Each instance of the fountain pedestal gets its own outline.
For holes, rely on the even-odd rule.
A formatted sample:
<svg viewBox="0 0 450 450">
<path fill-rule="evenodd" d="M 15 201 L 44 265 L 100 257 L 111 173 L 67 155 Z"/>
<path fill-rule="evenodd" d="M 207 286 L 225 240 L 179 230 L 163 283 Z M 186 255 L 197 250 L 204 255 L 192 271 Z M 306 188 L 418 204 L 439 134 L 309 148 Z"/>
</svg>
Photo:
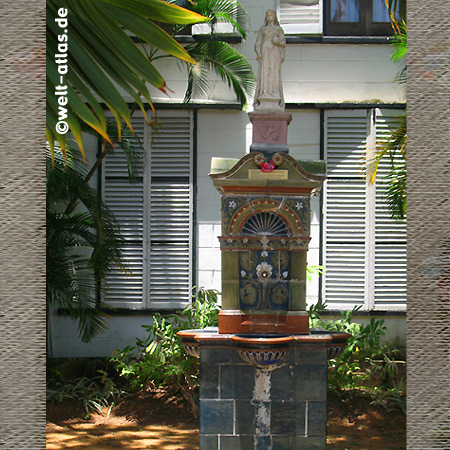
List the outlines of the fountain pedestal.
<svg viewBox="0 0 450 450">
<path fill-rule="evenodd" d="M 304 450 L 325 449 L 326 439 L 327 358 L 338 354 L 344 347 L 349 334 L 343 333 L 321 333 L 297 336 L 224 335 L 216 331 L 188 330 L 180 333 L 191 354 L 200 355 L 200 450 L 285 450 L 300 449 Z M 194 350 L 195 342 L 198 348 Z"/>
</svg>

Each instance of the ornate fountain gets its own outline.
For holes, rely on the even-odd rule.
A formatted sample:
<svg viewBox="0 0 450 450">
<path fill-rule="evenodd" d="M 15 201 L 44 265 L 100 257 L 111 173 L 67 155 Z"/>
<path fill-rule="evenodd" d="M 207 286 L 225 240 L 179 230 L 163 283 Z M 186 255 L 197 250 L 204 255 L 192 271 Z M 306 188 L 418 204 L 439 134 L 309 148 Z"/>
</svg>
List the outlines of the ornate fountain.
<svg viewBox="0 0 450 450">
<path fill-rule="evenodd" d="M 249 153 L 240 159 L 212 158 L 210 177 L 221 195 L 222 233 L 219 237 L 222 257 L 222 308 L 217 329 L 183 331 L 179 333 L 187 353 L 200 358 L 200 450 L 249 449 L 326 449 L 326 434 L 327 358 L 336 356 L 346 345 L 348 333 L 310 332 L 306 303 L 306 271 L 308 246 L 310 239 L 310 197 L 319 191 L 325 179 L 326 167 L 324 161 L 300 161 L 290 156 L 287 144 L 287 129 L 292 117 L 285 112 L 281 80 L 281 64 L 284 59 L 285 40 L 274 11 L 268 10 L 264 26 L 259 31 L 255 47 L 259 62 L 259 70 L 254 112 L 249 114 L 253 127 L 253 141 Z"/>
</svg>

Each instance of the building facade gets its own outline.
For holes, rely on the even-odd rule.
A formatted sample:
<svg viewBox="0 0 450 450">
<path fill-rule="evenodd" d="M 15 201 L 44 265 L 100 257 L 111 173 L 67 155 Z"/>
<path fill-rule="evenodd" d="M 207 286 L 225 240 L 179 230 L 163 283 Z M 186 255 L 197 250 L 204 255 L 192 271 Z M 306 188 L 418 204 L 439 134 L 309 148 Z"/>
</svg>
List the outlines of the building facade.
<svg viewBox="0 0 450 450">
<path fill-rule="evenodd" d="M 375 315 L 384 316 L 389 329 L 389 337 L 401 345 L 405 340 L 406 282 L 406 225 L 392 222 L 385 207 L 383 178 L 388 166 L 380 166 L 376 184 L 368 184 L 360 174 L 363 163 L 396 126 L 405 107 L 404 88 L 395 80 L 402 64 L 391 61 L 392 47 L 388 38 L 392 33 L 384 0 L 373 0 L 365 2 L 330 0 L 242 0 L 250 18 L 250 31 L 246 40 L 241 42 L 229 27 L 218 29 L 251 63 L 256 74 L 257 62 L 253 48 L 258 30 L 268 9 L 275 9 L 286 36 L 286 57 L 282 68 L 286 111 L 292 114 L 292 121 L 288 129 L 289 154 L 297 159 L 325 160 L 327 164 L 327 180 L 321 194 L 312 200 L 311 237 L 308 265 L 324 265 L 326 270 L 322 276 L 313 275 L 307 287 L 307 302 L 312 305 L 322 298 L 331 312 L 361 306 L 360 320 Z M 172 92 L 169 97 L 156 90 L 152 92 L 159 124 L 156 131 L 148 126 L 142 115 L 135 113 L 133 127 L 145 151 L 144 162 L 134 182 L 129 182 L 123 153 L 117 151 L 107 157 L 93 184 L 101 188 L 102 196 L 116 215 L 126 241 L 125 258 L 131 273 L 126 274 L 114 269 L 107 281 L 109 289 L 103 300 L 117 309 L 107 332 L 84 344 L 78 339 L 77 325 L 66 318 L 53 313 L 50 337 L 54 356 L 110 356 L 115 349 L 134 343 L 136 337 L 143 335 L 142 324 L 150 324 L 153 312 L 179 310 L 190 302 L 193 286 L 221 289 L 221 261 L 218 238 L 220 231 L 220 198 L 208 176 L 212 156 L 239 158 L 249 151 L 252 129 L 247 113 L 239 108 L 231 91 L 223 82 L 216 80 L 207 99 L 197 99 L 187 106 L 182 103 L 186 86 L 186 73 L 183 64 L 167 58 L 157 66 Z M 88 158 L 94 158 L 99 143 L 87 139 Z M 207 32 L 205 24 L 192 27 L 192 34 Z"/>
</svg>

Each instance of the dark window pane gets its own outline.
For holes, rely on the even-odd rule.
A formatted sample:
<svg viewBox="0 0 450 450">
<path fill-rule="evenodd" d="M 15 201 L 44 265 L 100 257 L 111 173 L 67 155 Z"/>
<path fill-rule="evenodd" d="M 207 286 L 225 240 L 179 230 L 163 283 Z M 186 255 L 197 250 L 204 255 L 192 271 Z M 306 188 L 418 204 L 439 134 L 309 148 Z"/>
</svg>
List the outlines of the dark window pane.
<svg viewBox="0 0 450 450">
<path fill-rule="evenodd" d="M 389 13 L 388 8 L 384 0 L 372 0 L 373 9 L 372 12 L 372 22 L 390 22 Z M 399 11 L 399 7 L 398 9 L 399 4 L 397 4 L 397 6 L 396 15 L 398 19 L 400 16 Z"/>
<path fill-rule="evenodd" d="M 359 22 L 359 0 L 331 0 L 331 10 L 330 12 L 331 22 Z"/>
<path fill-rule="evenodd" d="M 388 9 L 384 0 L 372 0 L 373 4 L 372 22 L 390 22 Z"/>
</svg>

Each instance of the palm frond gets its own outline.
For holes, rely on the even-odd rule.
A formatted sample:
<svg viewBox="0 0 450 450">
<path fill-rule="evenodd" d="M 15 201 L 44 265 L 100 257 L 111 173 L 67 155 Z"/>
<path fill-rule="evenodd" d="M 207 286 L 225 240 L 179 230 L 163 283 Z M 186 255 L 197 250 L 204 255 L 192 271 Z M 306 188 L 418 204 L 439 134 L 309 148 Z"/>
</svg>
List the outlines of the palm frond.
<svg viewBox="0 0 450 450">
<path fill-rule="evenodd" d="M 253 95 L 255 87 L 255 79 L 249 62 L 235 49 L 225 42 L 211 40 L 193 44 L 187 47 L 188 51 L 197 59 L 198 66 L 188 66 L 188 84 L 184 101 L 187 102 L 194 98 L 203 98 L 207 96 L 209 91 L 211 78 L 213 74 L 217 75 L 233 89 L 240 104 L 245 108 L 248 102 L 248 98 Z"/>
<path fill-rule="evenodd" d="M 406 174 L 407 152 L 407 115 L 405 110 L 401 117 L 399 126 L 393 130 L 385 142 L 379 144 L 375 155 L 372 159 L 367 161 L 364 168 L 364 174 L 369 183 L 374 183 L 377 176 L 380 163 L 384 161 L 389 161 L 390 169 L 383 182 L 387 184 L 386 197 L 388 209 L 392 219 L 400 222 L 404 221 L 406 214 L 406 182 L 407 178 Z"/>
<path fill-rule="evenodd" d="M 406 0 L 384 0 L 389 12 L 390 21 L 395 35 L 398 35 L 400 32 L 400 24 L 405 23 L 406 19 Z"/>
<path fill-rule="evenodd" d="M 107 153 L 113 154 L 119 152 L 123 152 L 126 160 L 127 170 L 130 183 L 137 181 L 137 177 L 142 174 L 144 162 L 144 146 L 138 134 L 133 133 L 127 127 L 122 125 L 121 131 L 118 130 L 114 121 L 108 118 L 106 121 L 106 128 L 112 143 L 104 142 L 103 145 L 107 149 Z M 94 130 L 86 124 L 81 124 L 82 131 L 97 137 L 101 140 L 101 136 Z M 152 129 L 154 125 L 154 121 L 152 121 Z M 98 167 L 94 166 L 94 172 Z"/>
<path fill-rule="evenodd" d="M 77 142 L 84 159 L 83 144 L 81 134 L 80 121 L 84 122 L 100 133 L 105 140 L 111 142 L 106 125 L 106 120 L 100 102 L 105 103 L 115 117 L 117 128 L 120 132 L 122 119 L 132 130 L 129 109 L 118 87 L 128 93 L 141 108 L 145 116 L 145 109 L 141 99 L 141 95 L 152 106 L 151 98 L 146 83 L 166 93 L 166 82 L 148 58 L 131 39 L 126 30 L 136 33 L 143 40 L 175 57 L 191 63 L 195 62 L 182 46 L 158 26 L 155 22 L 190 24 L 209 20 L 195 12 L 187 10 L 160 0 L 47 0 L 47 136 L 53 152 L 53 142 L 58 141 L 64 153 L 66 145 L 66 135 L 58 133 L 55 128 L 59 115 L 63 110 L 67 116 L 66 121 Z M 67 105 L 61 105 L 55 92 L 57 86 L 61 85 L 61 77 L 66 87 L 68 100 Z M 65 30 L 55 22 L 60 9 L 65 9 L 69 12 L 67 26 Z M 68 71 L 62 77 L 58 70 L 61 66 L 57 66 L 55 62 L 57 58 L 67 60 Z"/>
<path fill-rule="evenodd" d="M 70 317 L 78 321 L 80 336 L 85 343 L 92 337 L 106 328 L 108 315 L 98 308 L 96 294 L 100 282 L 114 266 L 125 269 L 122 260 L 122 250 L 124 243 L 118 224 L 112 213 L 99 198 L 98 192 L 85 182 L 86 172 L 85 167 L 77 168 L 77 156 L 73 156 L 69 149 L 66 160 L 59 148 L 55 147 L 53 169 L 49 150 L 47 157 L 47 299 L 49 305 L 55 305 L 67 311 Z M 66 206 L 76 196 L 77 211 L 68 213 L 64 211 Z"/>
<path fill-rule="evenodd" d="M 374 183 L 380 162 L 388 157 L 393 165 L 396 153 L 406 160 L 407 156 L 407 136 L 406 125 L 407 121 L 406 110 L 402 114 L 399 126 L 391 132 L 390 136 L 387 138 L 386 142 L 378 144 L 375 156 L 371 159 L 367 160 L 363 169 L 365 178 L 369 180 L 369 183 Z"/>
<path fill-rule="evenodd" d="M 231 0 L 197 0 L 191 9 L 202 15 L 211 19 L 208 23 L 211 27 L 211 34 L 215 34 L 215 25 L 218 23 L 228 23 L 232 25 L 241 36 L 245 39 L 249 29 L 249 17 L 246 11 L 240 2 Z"/>
<path fill-rule="evenodd" d="M 402 163 L 392 168 L 386 176 L 385 178 L 387 186 L 386 193 L 386 199 L 389 211 L 392 219 L 398 222 L 402 222 L 406 219 L 407 199 L 406 190 L 407 186 L 407 182 L 406 159 Z"/>
</svg>

